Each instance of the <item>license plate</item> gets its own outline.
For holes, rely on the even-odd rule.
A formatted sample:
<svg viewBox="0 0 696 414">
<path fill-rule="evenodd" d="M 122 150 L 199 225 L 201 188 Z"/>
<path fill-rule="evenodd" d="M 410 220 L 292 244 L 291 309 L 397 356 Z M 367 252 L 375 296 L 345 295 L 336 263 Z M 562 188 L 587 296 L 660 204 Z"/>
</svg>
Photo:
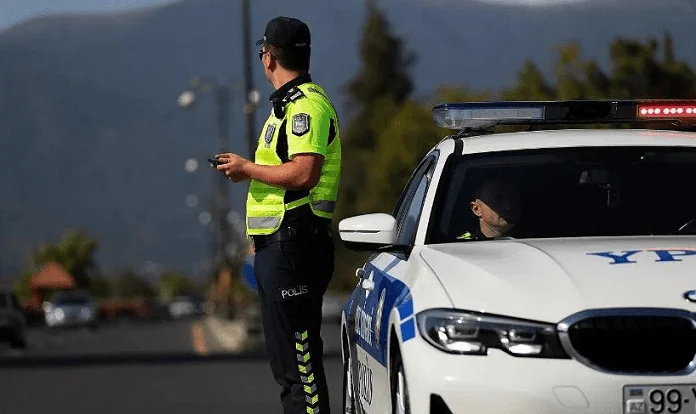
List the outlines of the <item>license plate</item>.
<svg viewBox="0 0 696 414">
<path fill-rule="evenodd" d="M 687 413 L 692 414 L 696 413 L 696 384 L 691 385 L 663 385 L 647 386 L 643 385 L 629 386 L 624 386 L 623 397 L 624 414 L 680 414 Z"/>
</svg>

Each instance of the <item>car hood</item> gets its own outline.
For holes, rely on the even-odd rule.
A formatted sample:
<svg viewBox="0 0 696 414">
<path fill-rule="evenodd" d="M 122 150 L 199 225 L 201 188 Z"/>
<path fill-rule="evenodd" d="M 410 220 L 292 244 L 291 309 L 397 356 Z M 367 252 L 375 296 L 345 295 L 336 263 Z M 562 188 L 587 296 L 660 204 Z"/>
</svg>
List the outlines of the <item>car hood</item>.
<svg viewBox="0 0 696 414">
<path fill-rule="evenodd" d="M 580 310 L 613 307 L 660 307 L 679 308 L 696 311 L 696 304 L 685 300 L 685 292 L 696 289 L 696 236 L 669 236 L 665 237 L 642 237 L 502 240 L 479 242 L 466 242 L 426 246 L 419 255 L 440 280 L 456 308 L 551 322 L 556 322 Z"/>
</svg>

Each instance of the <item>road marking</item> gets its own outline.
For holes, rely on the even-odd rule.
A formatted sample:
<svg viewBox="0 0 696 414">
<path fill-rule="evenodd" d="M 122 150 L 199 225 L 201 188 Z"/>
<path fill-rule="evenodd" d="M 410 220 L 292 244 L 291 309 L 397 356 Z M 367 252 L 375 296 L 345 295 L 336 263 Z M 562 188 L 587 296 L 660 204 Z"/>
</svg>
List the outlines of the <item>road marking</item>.
<svg viewBox="0 0 696 414">
<path fill-rule="evenodd" d="M 192 336 L 193 346 L 196 353 L 203 356 L 208 355 L 208 349 L 205 338 L 205 334 L 203 326 L 200 322 L 194 322 L 192 325 Z"/>
</svg>

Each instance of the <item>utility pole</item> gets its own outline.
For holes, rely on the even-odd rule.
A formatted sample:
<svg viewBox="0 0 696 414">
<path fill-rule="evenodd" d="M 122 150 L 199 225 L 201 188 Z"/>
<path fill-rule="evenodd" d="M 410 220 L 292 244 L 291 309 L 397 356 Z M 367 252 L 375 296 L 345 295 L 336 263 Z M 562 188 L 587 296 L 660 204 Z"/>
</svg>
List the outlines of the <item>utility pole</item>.
<svg viewBox="0 0 696 414">
<path fill-rule="evenodd" d="M 255 119 L 255 108 L 256 104 L 252 96 L 254 92 L 251 56 L 251 34 L 250 9 L 249 0 L 241 0 L 241 13 L 243 32 L 243 54 L 245 86 L 245 101 L 244 110 L 246 117 L 246 137 L 248 145 L 249 159 L 253 160 L 256 146 Z"/>
<path fill-rule="evenodd" d="M 229 184 L 224 174 L 215 171 L 217 180 L 216 204 L 216 209 L 217 217 L 213 217 L 216 228 L 217 241 L 217 259 L 216 263 L 221 264 L 227 257 L 227 247 L 230 241 L 228 220 L 227 216 L 229 211 Z M 218 85 L 215 89 L 217 105 L 217 116 L 219 148 L 220 153 L 228 152 L 229 132 L 229 109 L 230 93 L 225 85 Z"/>
</svg>

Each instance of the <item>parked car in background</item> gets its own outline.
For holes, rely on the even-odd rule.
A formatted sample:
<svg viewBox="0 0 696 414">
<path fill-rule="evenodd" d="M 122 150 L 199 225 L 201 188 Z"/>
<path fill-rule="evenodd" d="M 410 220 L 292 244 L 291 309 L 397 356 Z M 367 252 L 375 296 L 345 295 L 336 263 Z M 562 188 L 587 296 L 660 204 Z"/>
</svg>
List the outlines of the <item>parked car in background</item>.
<svg viewBox="0 0 696 414">
<path fill-rule="evenodd" d="M 203 314 L 204 310 L 205 302 L 204 298 L 194 295 L 180 295 L 173 299 L 169 306 L 169 312 L 172 318 L 179 318 L 190 317 Z"/>
<path fill-rule="evenodd" d="M 15 294 L 9 289 L 0 288 L 0 342 L 7 342 L 13 348 L 23 349 L 27 347 L 27 326 L 25 317 L 23 311 Z"/>
<path fill-rule="evenodd" d="M 50 301 L 44 304 L 45 319 L 46 323 L 49 327 L 84 327 L 97 328 L 97 303 L 89 294 L 83 291 L 73 290 L 75 291 L 64 291 L 59 293 Z"/>
</svg>

